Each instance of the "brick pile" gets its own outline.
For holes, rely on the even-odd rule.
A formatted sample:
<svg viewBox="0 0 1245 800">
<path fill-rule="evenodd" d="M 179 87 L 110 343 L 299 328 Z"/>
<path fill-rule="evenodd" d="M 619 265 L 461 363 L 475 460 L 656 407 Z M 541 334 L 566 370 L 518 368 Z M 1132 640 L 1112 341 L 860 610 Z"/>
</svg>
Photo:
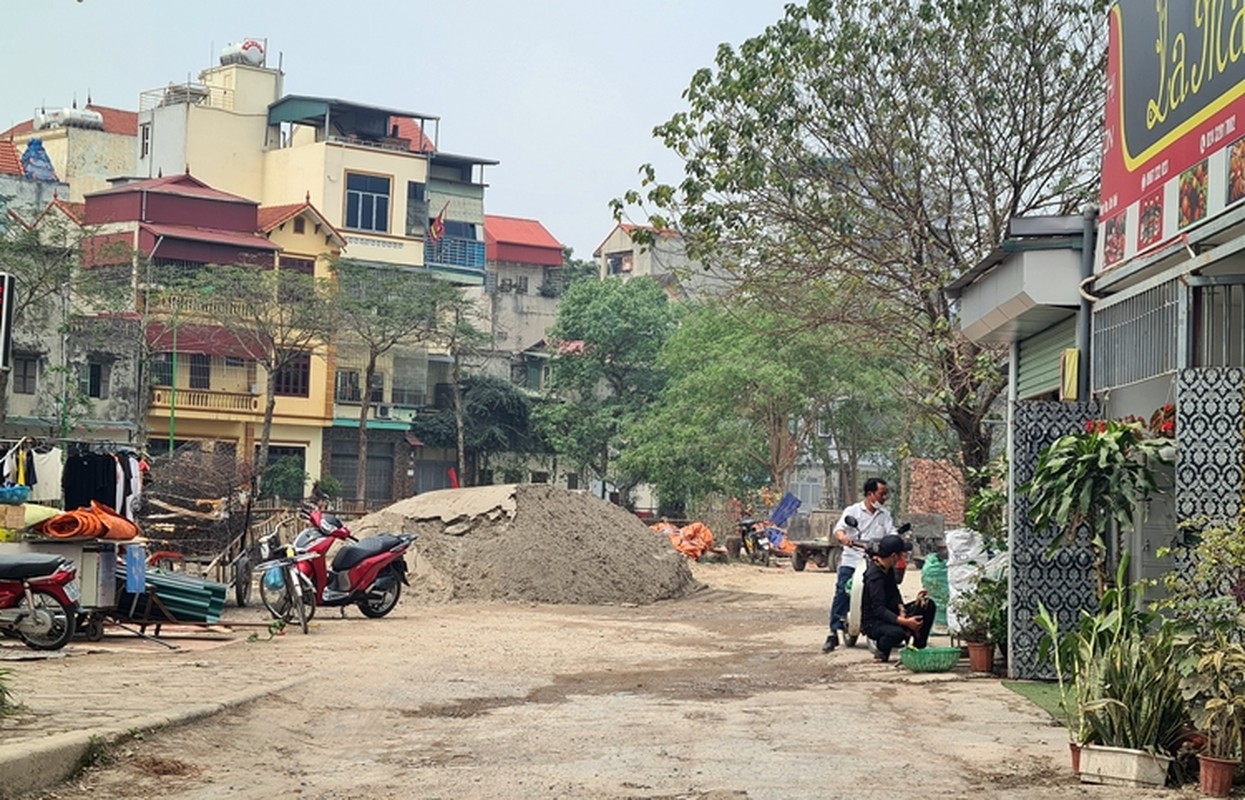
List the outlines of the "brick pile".
<svg viewBox="0 0 1245 800">
<path fill-rule="evenodd" d="M 958 467 L 950 461 L 909 457 L 906 461 L 907 483 L 905 514 L 937 514 L 942 516 L 948 529 L 962 525 L 964 520 L 965 495 L 962 475 Z"/>
</svg>

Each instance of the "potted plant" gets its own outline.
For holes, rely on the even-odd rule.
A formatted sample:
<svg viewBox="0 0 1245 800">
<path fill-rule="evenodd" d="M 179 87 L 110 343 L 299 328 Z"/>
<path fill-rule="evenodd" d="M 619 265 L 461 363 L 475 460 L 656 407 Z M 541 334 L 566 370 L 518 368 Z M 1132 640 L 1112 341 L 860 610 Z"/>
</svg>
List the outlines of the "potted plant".
<svg viewBox="0 0 1245 800">
<path fill-rule="evenodd" d="M 1214 797 L 1228 797 L 1239 762 L 1238 749 L 1245 726 L 1245 646 L 1219 631 L 1212 641 L 1198 640 L 1191 644 L 1190 655 L 1196 659 L 1184 679 L 1183 688 L 1187 699 L 1193 703 L 1193 720 L 1196 727 L 1205 737 L 1205 747 L 1197 754 L 1199 769 L 1199 786 L 1204 794 Z"/>
<path fill-rule="evenodd" d="M 959 596 L 954 603 L 956 614 L 959 621 L 958 635 L 967 644 L 971 669 L 975 672 L 992 672 L 996 639 L 1000 629 L 1006 630 L 1006 583 L 988 578 L 982 575 L 975 586 Z"/>
</svg>

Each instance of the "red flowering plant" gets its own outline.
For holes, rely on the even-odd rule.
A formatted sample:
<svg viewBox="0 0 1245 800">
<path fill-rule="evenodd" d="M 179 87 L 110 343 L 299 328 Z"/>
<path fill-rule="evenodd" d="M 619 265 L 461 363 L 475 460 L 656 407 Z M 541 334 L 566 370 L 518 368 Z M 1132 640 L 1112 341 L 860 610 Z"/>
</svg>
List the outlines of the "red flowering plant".
<svg viewBox="0 0 1245 800">
<path fill-rule="evenodd" d="M 1145 420 L 1137 417 L 1128 417 L 1116 420 L 1092 420 L 1086 423 L 1084 432 L 1061 437 L 1040 453 L 1033 477 L 1022 489 L 1029 496 L 1029 519 L 1038 530 L 1053 527 L 1055 532 L 1048 549 L 1052 551 L 1061 544 L 1073 544 L 1080 529 L 1087 532 L 1094 552 L 1100 592 L 1106 589 L 1107 576 L 1113 572 L 1106 563 L 1108 538 L 1114 529 L 1117 538 L 1114 553 L 1121 554 L 1123 534 L 1133 528 L 1136 511 L 1146 509 L 1146 501 L 1158 491 L 1154 470 L 1158 465 L 1171 463 L 1174 443 L 1168 436 L 1152 434 Z"/>
</svg>

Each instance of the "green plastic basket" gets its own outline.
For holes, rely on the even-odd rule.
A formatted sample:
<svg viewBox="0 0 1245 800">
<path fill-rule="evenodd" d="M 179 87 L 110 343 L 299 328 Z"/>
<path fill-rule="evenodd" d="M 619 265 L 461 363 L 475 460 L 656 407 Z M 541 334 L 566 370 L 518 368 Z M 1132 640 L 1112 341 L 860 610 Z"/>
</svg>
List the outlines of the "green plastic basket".
<svg viewBox="0 0 1245 800">
<path fill-rule="evenodd" d="M 957 647 L 927 647 L 923 649 L 904 648 L 901 653 L 901 663 L 910 670 L 916 672 L 945 672 L 954 667 L 961 657 L 961 650 Z"/>
</svg>

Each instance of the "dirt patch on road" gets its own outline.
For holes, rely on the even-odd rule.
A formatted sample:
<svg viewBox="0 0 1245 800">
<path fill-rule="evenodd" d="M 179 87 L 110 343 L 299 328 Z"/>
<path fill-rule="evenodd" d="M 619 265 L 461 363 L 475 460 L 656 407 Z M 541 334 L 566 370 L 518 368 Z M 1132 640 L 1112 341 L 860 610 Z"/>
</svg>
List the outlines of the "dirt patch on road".
<svg viewBox="0 0 1245 800">
<path fill-rule="evenodd" d="M 359 520 L 354 526 L 356 533 L 399 530 L 419 535 L 413 551 L 413 594 L 423 601 L 492 600 L 568 604 L 644 604 L 681 597 L 700 588 L 685 559 L 629 512 L 586 493 L 564 490 L 545 485 L 504 485 L 432 492 L 402 501 Z"/>
</svg>

